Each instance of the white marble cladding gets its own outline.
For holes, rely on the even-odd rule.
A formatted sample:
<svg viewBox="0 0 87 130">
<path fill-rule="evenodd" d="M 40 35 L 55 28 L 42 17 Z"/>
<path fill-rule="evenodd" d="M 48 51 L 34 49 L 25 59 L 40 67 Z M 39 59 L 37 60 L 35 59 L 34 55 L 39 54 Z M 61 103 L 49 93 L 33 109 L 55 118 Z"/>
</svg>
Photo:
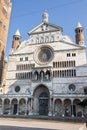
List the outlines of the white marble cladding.
<svg viewBox="0 0 87 130">
<path fill-rule="evenodd" d="M 11 105 L 10 109 L 12 110 L 8 109 L 9 116 L 11 114 L 19 115 L 17 114 L 34 115 L 39 115 L 43 114 L 43 113 L 41 113 L 44 107 L 44 114 L 45 115 L 54 116 L 58 115 L 59 116 L 63 116 L 63 117 L 68 115 L 70 117 L 77 116 L 77 113 L 79 113 L 80 109 L 77 109 L 77 104 L 81 101 L 87 97 L 87 72 L 86 53 L 86 49 L 85 44 L 82 45 L 74 43 L 67 35 L 62 35 L 62 28 L 48 23 L 41 23 L 41 24 L 32 30 L 28 33 L 30 36 L 28 40 L 23 41 L 20 45 L 16 50 L 12 49 L 9 56 L 8 63 L 6 81 L 6 86 L 5 86 L 3 91 L 2 92 L 4 93 L 3 98 L 7 98 L 6 100 L 8 104 L 8 106 Z M 46 105 L 43 107 L 42 101 L 46 101 Z M 7 109 L 3 111 L 7 113 Z M 23 110 L 19 109 L 21 108 L 25 109 Z M 68 109 L 68 114 L 66 110 L 66 109 Z M 41 48 L 45 48 L 43 49 L 41 51 Z M 1 102 L 3 100 L 0 100 L 0 104 Z M 82 115 L 83 117 L 83 111 L 82 113 L 81 117 Z M 75 110 L 73 110 L 74 108 L 75 106 Z M 45 29 L 44 27 L 45 24 Z M 46 99 L 44 100 L 41 99 Z M 26 110 L 25 108 L 26 105 Z"/>
<path fill-rule="evenodd" d="M 59 28 L 52 26 L 52 28 L 50 24 L 49 31 L 43 32 L 40 33 L 41 27 L 43 25 L 42 23 L 40 27 L 40 24 L 37 29 L 36 27 L 36 30 L 31 31 L 32 34 L 28 40 L 22 42 L 17 50 L 11 50 L 8 62 L 7 76 L 6 79 L 6 88 L 7 88 L 5 93 L 8 92 L 12 87 L 12 92 L 15 93 L 14 89 L 16 86 L 20 86 L 21 90 L 20 89 L 20 93 L 26 93 L 26 89 L 27 91 L 28 87 L 33 94 L 34 89 L 41 84 L 44 84 L 42 85 L 47 86 L 48 89 L 53 91 L 53 93 L 65 93 L 69 92 L 68 86 L 71 84 L 75 84 L 76 86 L 76 90 L 74 91 L 82 92 L 83 94 L 83 87 L 86 86 L 87 81 L 86 76 L 87 78 L 87 68 L 85 64 L 86 64 L 86 50 L 85 46 L 81 46 L 76 44 L 67 36 L 62 35 L 61 31 L 55 30 Z M 21 73 L 33 72 L 33 68 L 29 70 L 17 70 L 17 65 L 25 65 L 28 64 L 33 64 L 35 65 L 34 69 L 39 73 L 41 72 L 39 71 L 44 71 L 45 74 L 47 70 L 50 70 L 51 77 L 49 81 L 39 80 L 37 82 L 32 80 L 34 77 L 30 78 L 32 79 L 16 79 L 16 73 Z M 52 60 L 45 64 L 40 64 L 34 60 L 35 56 L 34 58 L 35 55 L 37 59 L 36 50 L 39 51 L 39 49 L 43 46 L 52 48 L 52 50 L 54 55 Z M 53 75 L 53 71 L 55 71 L 70 70 L 69 69 L 74 70 L 72 69 L 76 70 L 76 76 L 74 77 L 54 77 Z M 69 61 L 75 61 L 75 66 L 57 67 L 53 67 L 53 62 L 66 62 Z M 26 61 L 25 59 L 27 56 L 28 60 Z M 19 59 L 23 58 L 22 59 L 22 60 Z M 51 67 L 51 69 L 48 68 Z M 32 75 L 33 76 L 34 76 L 34 74 Z M 38 32 L 39 30 L 39 34 Z"/>
</svg>

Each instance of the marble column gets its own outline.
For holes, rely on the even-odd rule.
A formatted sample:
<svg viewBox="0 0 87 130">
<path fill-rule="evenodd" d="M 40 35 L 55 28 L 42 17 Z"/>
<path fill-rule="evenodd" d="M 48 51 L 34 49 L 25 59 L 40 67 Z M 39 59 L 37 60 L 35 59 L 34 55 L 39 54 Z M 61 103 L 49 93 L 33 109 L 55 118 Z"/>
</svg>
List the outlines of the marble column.
<svg viewBox="0 0 87 130">
<path fill-rule="evenodd" d="M 62 99 L 62 117 L 66 116 L 65 115 L 65 110 L 64 105 L 64 101 Z"/>
<path fill-rule="evenodd" d="M 33 115 L 33 98 L 31 98 L 30 110 L 29 115 Z"/>
<path fill-rule="evenodd" d="M 5 114 L 4 113 L 4 100 L 2 100 L 2 108 L 1 115 Z"/>
<path fill-rule="evenodd" d="M 84 118 L 84 108 L 82 108 L 82 118 Z"/>
<path fill-rule="evenodd" d="M 50 98 L 49 103 L 49 111 L 48 116 L 52 116 L 52 98 Z"/>
<path fill-rule="evenodd" d="M 53 99 L 53 116 L 55 116 L 55 99 Z"/>
<path fill-rule="evenodd" d="M 18 101 L 17 107 L 17 111 L 16 115 L 19 115 L 19 99 Z"/>
<path fill-rule="evenodd" d="M 71 116 L 74 117 L 73 110 L 73 101 L 71 101 Z"/>
<path fill-rule="evenodd" d="M 25 100 L 25 115 L 27 115 L 27 100 Z"/>
<path fill-rule="evenodd" d="M 7 114 L 11 115 L 11 101 L 10 99 L 9 108 L 9 113 Z"/>
</svg>

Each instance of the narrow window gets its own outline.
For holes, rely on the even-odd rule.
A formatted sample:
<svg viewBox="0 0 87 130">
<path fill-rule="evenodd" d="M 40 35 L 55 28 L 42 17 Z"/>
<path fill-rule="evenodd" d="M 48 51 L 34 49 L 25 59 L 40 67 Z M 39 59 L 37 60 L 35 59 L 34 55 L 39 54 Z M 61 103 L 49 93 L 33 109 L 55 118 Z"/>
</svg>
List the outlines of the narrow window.
<svg viewBox="0 0 87 130">
<path fill-rule="evenodd" d="M 55 62 L 53 62 L 53 66 L 55 69 Z"/>
<path fill-rule="evenodd" d="M 23 58 L 20 58 L 20 61 L 23 61 Z"/>
</svg>

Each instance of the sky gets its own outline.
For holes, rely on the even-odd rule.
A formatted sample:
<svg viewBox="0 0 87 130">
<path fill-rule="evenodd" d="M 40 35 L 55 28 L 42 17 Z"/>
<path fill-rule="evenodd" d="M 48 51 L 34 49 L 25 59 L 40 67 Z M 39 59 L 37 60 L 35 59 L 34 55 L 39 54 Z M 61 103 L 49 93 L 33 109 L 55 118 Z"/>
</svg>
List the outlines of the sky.
<svg viewBox="0 0 87 130">
<path fill-rule="evenodd" d="M 21 37 L 21 42 L 28 39 L 29 38 L 28 33 L 30 31 L 35 27 L 39 25 L 42 21 L 42 15 L 45 10 L 48 13 L 49 17 L 49 23 L 57 25 L 63 28 L 63 35 L 68 35 L 75 43 L 75 33 L 74 31 L 76 26 L 79 21 L 84 28 L 85 42 L 86 46 L 87 44 L 87 13 L 87 0 L 11 0 L 12 4 L 12 8 L 10 20 L 9 28 L 6 51 L 6 55 L 7 57 L 11 49 L 12 44 L 13 36 L 18 28 L 20 32 L 22 39 Z"/>
</svg>

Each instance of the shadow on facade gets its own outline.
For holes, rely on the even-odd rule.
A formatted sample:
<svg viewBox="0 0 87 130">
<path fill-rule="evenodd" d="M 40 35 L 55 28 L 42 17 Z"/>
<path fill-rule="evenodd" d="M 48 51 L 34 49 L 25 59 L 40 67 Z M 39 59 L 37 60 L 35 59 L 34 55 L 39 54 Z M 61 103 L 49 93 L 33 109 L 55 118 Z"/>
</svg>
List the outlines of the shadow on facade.
<svg viewBox="0 0 87 130">
<path fill-rule="evenodd" d="M 10 130 L 8 129 L 13 130 L 50 130 L 50 129 L 44 128 L 35 128 L 31 127 L 27 128 L 28 127 L 22 127 L 10 126 L 0 126 L 0 130 Z M 52 130 L 59 130 L 57 129 L 51 129 Z"/>
</svg>

